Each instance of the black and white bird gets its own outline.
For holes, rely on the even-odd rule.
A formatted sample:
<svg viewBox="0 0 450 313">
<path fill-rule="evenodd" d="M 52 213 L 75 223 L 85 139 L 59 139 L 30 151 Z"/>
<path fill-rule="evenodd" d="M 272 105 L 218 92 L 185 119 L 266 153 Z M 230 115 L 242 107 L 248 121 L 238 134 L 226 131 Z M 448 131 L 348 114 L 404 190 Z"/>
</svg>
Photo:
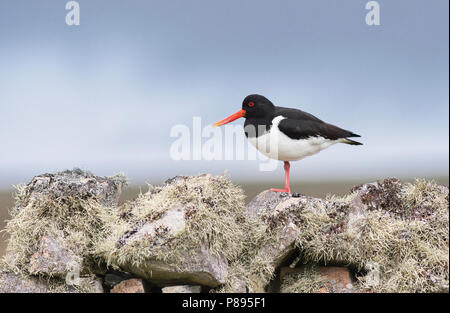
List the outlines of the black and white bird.
<svg viewBox="0 0 450 313">
<path fill-rule="evenodd" d="M 242 117 L 246 118 L 244 129 L 246 136 L 250 143 L 266 156 L 273 159 L 284 161 L 285 179 L 285 185 L 284 189 L 271 189 L 269 190 L 280 192 L 291 192 L 289 178 L 290 161 L 296 161 L 317 153 L 337 143 L 343 143 L 351 145 L 363 145 L 361 143 L 348 138 L 361 136 L 352 132 L 327 123 L 308 113 L 297 109 L 287 108 L 274 106 L 272 102 L 262 95 L 253 94 L 246 97 L 242 104 L 242 109 L 228 117 L 214 124 L 214 126 L 221 126 Z"/>
</svg>

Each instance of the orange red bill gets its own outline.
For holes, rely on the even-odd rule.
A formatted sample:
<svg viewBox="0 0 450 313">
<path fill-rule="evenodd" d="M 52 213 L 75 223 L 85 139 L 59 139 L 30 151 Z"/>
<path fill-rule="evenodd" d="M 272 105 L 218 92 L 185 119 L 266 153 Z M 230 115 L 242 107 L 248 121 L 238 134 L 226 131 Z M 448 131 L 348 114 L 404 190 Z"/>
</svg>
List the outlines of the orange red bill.
<svg viewBox="0 0 450 313">
<path fill-rule="evenodd" d="M 215 127 L 221 126 L 231 122 L 242 117 L 246 117 L 245 116 L 246 111 L 244 110 L 239 110 L 239 111 L 214 124 L 212 125 Z"/>
</svg>

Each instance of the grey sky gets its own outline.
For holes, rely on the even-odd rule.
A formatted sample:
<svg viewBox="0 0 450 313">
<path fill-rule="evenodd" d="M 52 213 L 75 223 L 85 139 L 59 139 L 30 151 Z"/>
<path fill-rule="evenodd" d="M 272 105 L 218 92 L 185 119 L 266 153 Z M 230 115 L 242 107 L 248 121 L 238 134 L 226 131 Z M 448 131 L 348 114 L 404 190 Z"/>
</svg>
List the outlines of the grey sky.
<svg viewBox="0 0 450 313">
<path fill-rule="evenodd" d="M 144 181 L 156 182 L 177 174 L 222 173 L 226 168 L 235 179 L 282 179 L 282 167 L 275 172 L 259 172 L 257 161 L 171 161 L 168 150 L 174 139 L 168 136 L 174 124 L 192 125 L 192 116 L 201 116 L 204 125 L 215 122 L 238 110 L 244 97 L 251 93 L 262 93 L 277 105 L 301 108 L 327 121 L 362 135 L 363 147 L 337 145 L 292 165 L 292 179 L 344 179 L 391 176 L 447 176 L 449 156 L 448 0 L 424 1 L 379 1 L 381 9 L 381 26 L 365 25 L 365 1 L 314 1 L 208 0 L 120 1 L 80 0 L 81 26 L 65 25 L 65 0 L 36 1 L 14 0 L 0 3 L 0 187 L 27 181 L 35 174 L 80 166 L 102 176 L 124 171 L 134 184 Z"/>
</svg>

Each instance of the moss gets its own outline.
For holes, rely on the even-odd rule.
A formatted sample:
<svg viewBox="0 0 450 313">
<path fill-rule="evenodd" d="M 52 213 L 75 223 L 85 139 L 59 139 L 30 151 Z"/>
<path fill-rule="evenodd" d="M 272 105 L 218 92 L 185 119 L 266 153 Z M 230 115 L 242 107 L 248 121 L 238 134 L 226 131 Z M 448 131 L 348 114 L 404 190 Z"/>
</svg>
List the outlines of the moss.
<svg viewBox="0 0 450 313">
<path fill-rule="evenodd" d="M 359 272 L 358 282 L 356 288 L 369 290 L 375 292 L 439 292 L 448 290 L 449 271 L 448 188 L 423 180 L 417 180 L 413 183 L 403 184 L 393 178 L 378 183 L 379 189 L 369 187 L 362 195 L 361 199 L 365 205 L 363 212 L 355 212 L 355 199 L 359 196 L 357 187 L 344 197 L 329 196 L 326 201 L 309 198 L 287 207 L 275 215 L 271 211 L 260 214 L 264 224 L 255 222 L 255 226 L 249 231 L 245 251 L 232 266 L 232 270 L 239 274 L 231 273 L 227 284 L 217 291 L 222 292 L 231 292 L 244 281 L 251 291 L 262 291 L 274 276 L 275 269 L 264 255 L 258 255 L 259 248 L 277 241 L 281 228 L 289 222 L 294 223 L 298 229 L 296 245 L 301 252 L 301 262 L 305 264 L 337 264 L 349 267 Z M 314 282 L 318 282 L 311 268 L 307 275 L 292 277 L 286 284 L 287 292 L 309 292 L 317 287 Z M 376 265 L 377 271 L 369 273 L 368 268 L 372 264 Z M 373 280 L 374 274 L 377 280 Z"/>
<path fill-rule="evenodd" d="M 245 248 L 246 226 L 248 222 L 244 210 L 244 194 L 241 188 L 232 184 L 229 178 L 225 176 L 213 177 L 209 175 L 198 176 L 175 179 L 160 187 L 149 186 L 149 191 L 139 195 L 137 199 L 127 203 L 116 211 L 117 218 L 110 224 L 108 238 L 97 245 L 97 254 L 105 259 L 108 265 L 115 266 L 122 264 L 131 264 L 138 266 L 148 260 L 160 260 L 175 266 L 182 266 L 184 253 L 192 253 L 202 245 L 207 244 L 211 254 L 224 257 L 230 261 L 237 258 Z M 175 234 L 170 233 L 167 229 L 160 229 L 152 236 L 141 236 L 132 240 L 129 239 L 141 226 L 148 222 L 160 219 L 169 210 L 181 205 L 185 210 L 184 217 L 186 223 L 181 231 Z"/>
<path fill-rule="evenodd" d="M 64 280 L 56 279 L 43 276 L 38 277 L 38 280 L 47 286 L 48 290 L 47 293 L 98 293 L 99 291 L 97 284 L 95 275 L 87 275 L 80 278 L 79 284 L 75 285 L 67 285 Z"/>
<path fill-rule="evenodd" d="M 337 264 L 349 267 L 359 272 L 358 287 L 375 292 L 439 292 L 448 290 L 449 273 L 448 188 L 423 180 L 417 180 L 413 183 L 401 184 L 397 179 L 389 179 L 374 185 L 365 185 L 365 191 L 360 195 L 357 187 L 344 197 L 329 196 L 326 202 L 311 198 L 285 208 L 277 214 L 265 213 L 260 216 L 268 227 L 258 234 L 264 238 L 259 243 L 277 242 L 276 235 L 287 222 L 293 222 L 298 228 L 296 245 L 301 252 L 301 262 L 305 264 Z M 273 278 L 275 270 L 263 256 L 256 257 L 251 253 L 250 262 L 243 262 L 247 273 L 246 278 L 250 285 L 265 285 Z M 316 288 L 311 270 L 308 275 L 299 275 L 289 278 L 285 288 L 289 292 L 308 292 Z M 355 212 L 355 199 L 359 196 L 366 208 L 361 212 Z M 367 266 L 374 263 L 377 268 L 376 273 L 369 273 Z M 372 280 L 375 274 L 377 281 Z M 312 286 L 309 290 L 308 283 Z"/>
<path fill-rule="evenodd" d="M 105 217 L 108 215 L 108 211 L 94 200 L 85 200 L 75 197 L 70 197 L 54 199 L 47 195 L 43 195 L 33 200 L 24 208 L 15 212 L 12 219 L 7 222 L 6 231 L 10 236 L 7 252 L 12 257 L 12 264 L 20 269 L 26 269 L 31 255 L 38 250 L 40 241 L 43 236 L 50 236 L 54 238 L 60 238 L 64 247 L 71 250 L 82 259 L 88 262 L 91 261 L 92 252 L 95 242 L 101 238 L 101 230 L 103 229 Z"/>
<path fill-rule="evenodd" d="M 264 292 L 267 285 L 275 276 L 276 269 L 266 256 L 260 254 L 260 248 L 273 244 L 278 241 L 278 232 L 273 230 L 270 225 L 262 221 L 256 217 L 249 217 L 245 226 L 246 234 L 242 239 L 244 243 L 244 248 L 241 254 L 231 262 L 228 276 L 225 285 L 214 291 L 223 293 L 234 292 L 242 292 L 244 289 L 249 292 Z"/>
<path fill-rule="evenodd" d="M 6 229 L 10 236 L 8 251 L 9 258 L 2 261 L 6 270 L 28 275 L 27 268 L 30 257 L 38 248 L 42 235 L 55 236 L 61 240 L 64 247 L 73 251 L 83 260 L 83 275 L 90 277 L 93 267 L 101 262 L 116 268 L 128 263 L 138 267 L 150 260 L 159 260 L 182 269 L 184 256 L 205 244 L 212 254 L 225 258 L 230 265 L 226 284 L 213 291 L 226 292 L 245 289 L 251 292 L 262 291 L 274 276 L 276 270 L 266 257 L 260 253 L 262 247 L 278 242 L 281 228 L 289 222 L 295 224 L 298 230 L 294 243 L 301 252 L 301 262 L 305 264 L 339 264 L 351 267 L 359 272 L 359 287 L 378 292 L 437 292 L 449 289 L 449 237 L 448 188 L 421 179 L 407 185 L 395 180 L 386 180 L 374 185 L 366 185 L 364 194 L 357 188 L 343 198 L 329 196 L 326 201 L 312 198 L 302 198 L 300 202 L 285 207 L 281 212 L 265 211 L 256 218 L 246 214 L 243 191 L 225 176 L 202 175 L 193 177 L 178 177 L 161 186 L 149 186 L 149 191 L 121 207 L 109 206 L 92 195 L 88 197 L 70 193 L 56 196 L 46 193 L 30 198 L 28 186 L 17 186 L 16 205 L 12 210 Z M 167 212 L 178 206 L 183 208 L 185 224 L 179 232 L 174 233 L 168 228 L 158 227 L 152 236 L 134 236 L 144 224 L 163 218 Z M 314 267 L 296 276 L 290 276 L 282 289 L 286 292 L 309 292 L 317 289 L 318 281 Z M 52 280 L 52 290 L 63 291 L 67 289 L 62 281 L 50 277 L 42 278 Z M 365 208 L 356 213 L 354 201 L 359 197 Z M 375 264 L 378 272 L 369 274 L 368 265 Z M 76 287 L 81 291 L 90 289 L 89 285 Z M 379 273 L 379 281 L 372 280 Z"/>
<path fill-rule="evenodd" d="M 448 189 L 423 180 L 418 180 L 414 183 L 403 185 L 397 191 L 394 211 L 384 204 L 378 208 L 372 207 L 363 215 L 357 216 L 349 223 L 349 208 L 333 202 L 326 210 L 319 211 L 309 206 L 296 211 L 299 229 L 299 233 L 296 242 L 303 254 L 303 262 L 342 264 L 364 271 L 365 266 L 370 263 L 378 264 L 380 271 L 380 280 L 376 285 L 368 284 L 364 276 L 360 276 L 360 284 L 376 292 L 437 292 L 448 286 L 449 275 L 448 216 Z M 390 202 L 376 199 L 385 204 Z M 391 197 L 391 191 L 384 196 Z"/>
<path fill-rule="evenodd" d="M 11 219 L 7 221 L 5 229 L 10 238 L 7 248 L 7 256 L 2 259 L 3 266 L 16 273 L 29 274 L 29 266 L 30 258 L 38 249 L 43 237 L 47 236 L 57 239 L 63 248 L 70 250 L 75 254 L 79 264 L 82 265 L 81 271 L 83 275 L 89 275 L 101 260 L 94 258 L 93 252 L 97 241 L 102 241 L 106 223 L 111 220 L 112 205 L 116 192 L 120 192 L 121 187 L 125 180 L 123 176 L 119 175 L 109 178 L 96 177 L 80 170 L 76 170 L 52 174 L 46 174 L 36 177 L 27 185 L 16 186 L 15 205 L 10 211 Z"/>
<path fill-rule="evenodd" d="M 2 259 L 0 262 L 0 273 L 12 273 L 25 282 L 25 286 L 29 286 L 25 287 L 34 292 L 61 293 L 97 293 L 103 288 L 99 288 L 97 278 L 94 274 L 85 274 L 80 277 L 78 283 L 75 285 L 67 285 L 64 279 L 56 277 L 52 277 L 45 275 L 30 275 L 26 270 L 11 266 L 11 264 Z M 1 275 L 0 276 L 0 290 L 2 289 L 4 282 Z M 27 289 L 23 289 L 18 292 L 28 292 Z"/>
</svg>

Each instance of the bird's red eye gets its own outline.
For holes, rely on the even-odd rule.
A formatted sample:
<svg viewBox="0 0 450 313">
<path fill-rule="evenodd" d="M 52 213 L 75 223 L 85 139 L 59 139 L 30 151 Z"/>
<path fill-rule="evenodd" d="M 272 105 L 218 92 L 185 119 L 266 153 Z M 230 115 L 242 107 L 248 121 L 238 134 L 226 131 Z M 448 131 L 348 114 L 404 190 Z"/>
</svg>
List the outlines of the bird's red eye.
<svg viewBox="0 0 450 313">
<path fill-rule="evenodd" d="M 249 102 L 248 105 L 249 107 L 253 107 L 254 106 L 254 102 Z"/>
</svg>

